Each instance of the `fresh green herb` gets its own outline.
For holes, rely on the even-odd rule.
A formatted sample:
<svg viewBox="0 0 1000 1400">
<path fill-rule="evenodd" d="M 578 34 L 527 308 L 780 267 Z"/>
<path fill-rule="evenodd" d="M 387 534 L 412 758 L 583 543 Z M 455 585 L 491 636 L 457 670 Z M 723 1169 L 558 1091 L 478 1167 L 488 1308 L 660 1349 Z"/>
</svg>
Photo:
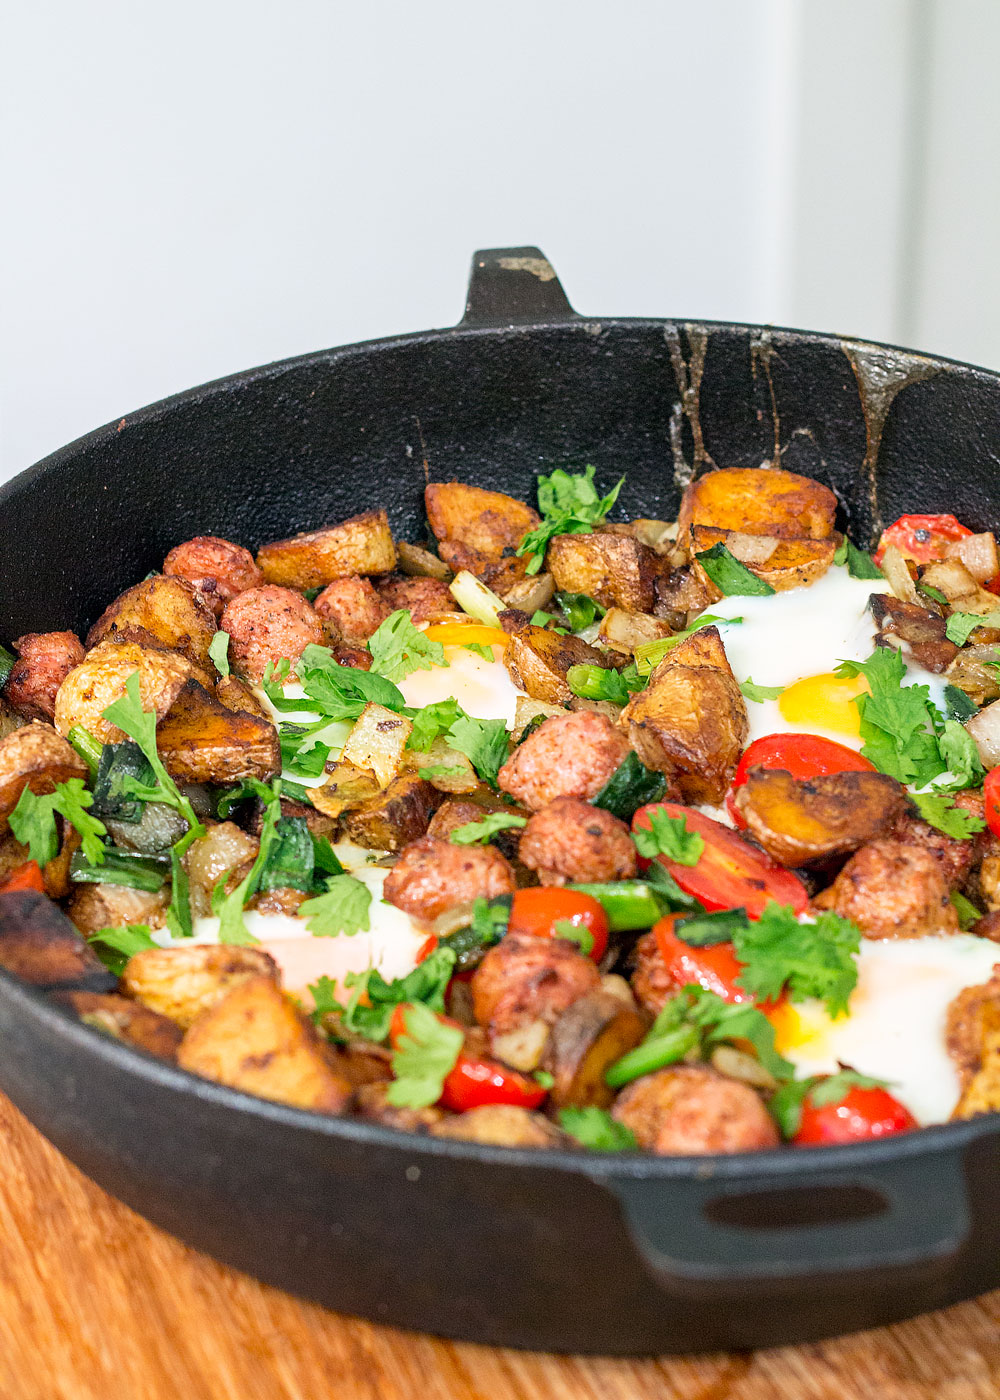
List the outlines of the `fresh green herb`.
<svg viewBox="0 0 1000 1400">
<path fill-rule="evenodd" d="M 625 479 L 624 475 L 605 497 L 599 497 L 594 484 L 595 468 L 588 464 L 583 473 L 571 474 L 557 467 L 549 476 L 538 477 L 538 505 L 542 519 L 540 525 L 525 535 L 517 549 L 517 555 L 530 557 L 526 572 L 530 575 L 540 572 L 549 541 L 556 535 L 592 533 L 594 526 L 602 522 L 613 506 Z"/>
<path fill-rule="evenodd" d="M 467 650 L 480 657 L 488 662 L 492 663 L 494 659 L 492 647 L 476 642 L 462 644 L 462 649 Z"/>
<path fill-rule="evenodd" d="M 949 897 L 958 917 L 959 925 L 962 931 L 969 931 L 982 916 L 982 911 L 975 906 L 971 901 L 958 891 L 952 891 Z"/>
<path fill-rule="evenodd" d="M 419 777 L 430 782 L 436 779 L 448 779 L 463 776 L 468 770 L 459 765 L 438 764 L 418 770 Z"/>
<path fill-rule="evenodd" d="M 965 645 L 973 631 L 978 627 L 984 627 L 994 629 L 1000 628 L 1000 608 L 984 615 L 959 611 L 951 613 L 946 625 L 946 637 L 960 648 Z"/>
<path fill-rule="evenodd" d="M 496 788 L 498 773 L 508 757 L 508 733 L 504 719 L 482 720 L 463 714 L 450 727 L 446 737 L 448 744 L 469 759 L 480 778 Z"/>
<path fill-rule="evenodd" d="M 836 566 L 847 564 L 849 576 L 859 579 L 875 580 L 883 578 L 882 572 L 869 553 L 860 549 L 844 536 L 834 555 L 833 562 Z"/>
<path fill-rule="evenodd" d="M 916 584 L 916 588 L 918 592 L 926 596 L 935 602 L 943 606 L 948 606 L 948 600 L 945 594 L 936 588 L 921 581 Z"/>
<path fill-rule="evenodd" d="M 543 610 L 539 609 L 534 612 L 531 617 L 530 622 L 532 626 L 546 627 L 549 623 L 553 623 L 557 620 L 554 615 Z"/>
<path fill-rule="evenodd" d="M 566 617 L 570 630 L 574 633 L 582 632 L 597 620 L 604 617 L 607 610 L 593 598 L 585 594 L 560 591 L 556 595 L 557 603 Z"/>
<path fill-rule="evenodd" d="M 552 1089 L 555 1083 L 554 1076 L 549 1072 L 543 1069 L 535 1070 L 532 1076 L 540 1086 L 548 1091 Z"/>
<path fill-rule="evenodd" d="M 972 699 L 961 689 L 951 684 L 946 684 L 944 691 L 944 696 L 948 718 L 955 721 L 962 723 L 978 712 L 978 707 Z"/>
<path fill-rule="evenodd" d="M 287 888 L 309 893 L 314 889 L 315 850 L 314 839 L 304 817 L 281 817 L 276 821 L 274 837 L 259 876 L 258 888 L 263 890 Z"/>
<path fill-rule="evenodd" d="M 640 855 L 647 859 L 653 859 L 660 855 L 677 864 L 692 866 L 697 863 L 705 849 L 704 838 L 696 832 L 689 831 L 685 817 L 670 817 L 663 808 L 652 808 L 649 813 L 649 827 L 637 827 L 633 834 L 633 839 Z"/>
<path fill-rule="evenodd" d="M 704 912 L 702 904 L 698 899 L 681 889 L 673 877 L 661 862 L 654 860 L 645 873 L 646 882 L 653 887 L 654 896 L 665 904 L 667 912 L 680 912 L 693 913 Z"/>
<path fill-rule="evenodd" d="M 512 896 L 501 896 L 490 902 L 480 896 L 475 899 L 469 924 L 440 939 L 439 947 L 450 950 L 454 954 L 456 970 L 465 971 L 478 966 L 486 949 L 498 943 L 507 931 L 512 900 Z"/>
<path fill-rule="evenodd" d="M 648 676 L 670 651 L 700 630 L 709 626 L 728 626 L 742 624 L 743 617 L 726 618 L 712 614 L 704 614 L 688 627 L 670 637 L 647 643 L 641 644 L 634 649 L 635 664 L 639 675 Z"/>
<path fill-rule="evenodd" d="M 91 780 L 93 780 L 98 770 L 104 747 L 90 732 L 81 726 L 75 725 L 70 728 L 67 735 L 67 740 L 77 753 L 86 763 L 90 773 Z"/>
<path fill-rule="evenodd" d="M 916 806 L 923 820 L 949 837 L 960 839 L 971 838 L 975 833 L 984 829 L 985 823 L 982 818 L 955 805 L 951 794 L 932 791 L 924 793 L 914 793 L 909 796 Z"/>
<path fill-rule="evenodd" d="M 291 669 L 289 661 L 284 658 L 276 664 L 268 663 L 261 685 L 272 706 L 279 712 L 300 711 L 306 707 L 316 712 L 325 721 L 355 721 L 368 703 L 376 703 L 396 712 L 402 712 L 406 707 L 404 698 L 395 683 L 373 670 L 367 671 L 339 665 L 329 648 L 310 643 L 295 664 L 295 670 L 304 691 L 305 699 L 286 698 L 284 694 L 283 684 Z"/>
<path fill-rule="evenodd" d="M 313 1008 L 309 1014 L 315 1025 L 321 1025 L 326 1016 L 340 1013 L 344 1010 L 337 998 L 337 985 L 328 975 L 321 975 L 315 983 L 307 984 L 307 989 L 313 1000 Z"/>
<path fill-rule="evenodd" d="M 748 569 L 745 565 L 735 558 L 725 545 L 721 542 L 695 555 L 705 572 L 725 596 L 768 596 L 774 594 L 775 589 Z"/>
<path fill-rule="evenodd" d="M 983 781 L 984 771 L 974 740 L 962 724 L 952 719 L 946 719 L 938 739 L 942 760 L 948 772 L 953 775 L 955 785 L 959 788 L 977 785 Z"/>
<path fill-rule="evenodd" d="M 261 886 L 261 879 L 271 860 L 272 854 L 280 843 L 277 827 L 281 819 L 281 781 L 276 779 L 271 789 L 257 782 L 257 794 L 265 805 L 257 854 L 249 872 L 230 893 L 224 893 L 228 872 L 221 877 L 213 893 L 212 912 L 219 917 L 219 942 L 225 944 L 252 944 L 258 941 L 249 931 L 244 920 L 244 910 L 248 901 Z M 175 862 L 174 879 L 176 888 L 179 862 Z M 185 902 L 186 906 L 186 875 L 181 872 L 185 883 Z M 306 908 L 308 901 L 300 907 Z"/>
<path fill-rule="evenodd" d="M 740 684 L 740 690 L 744 697 L 752 702 L 759 703 L 764 701 L 777 699 L 783 692 L 786 687 L 780 686 L 771 687 L 755 684 L 749 676 L 746 681 Z"/>
<path fill-rule="evenodd" d="M 319 937 L 351 936 L 370 928 L 370 909 L 372 894 L 370 888 L 351 874 L 333 875 L 327 879 L 325 892 L 306 901 L 299 907 L 298 915 L 305 920 L 311 935 Z"/>
<path fill-rule="evenodd" d="M 439 948 L 404 977 L 388 982 L 372 967 L 362 973 L 348 975 L 347 982 L 352 990 L 346 1006 L 341 1006 L 334 997 L 335 985 L 328 979 L 319 979 L 330 984 L 327 988 L 315 983 L 309 988 L 318 1006 L 314 1017 L 332 1013 L 337 1014 L 346 1033 L 380 1043 L 387 1038 L 394 1008 L 402 1003 L 421 1003 L 436 1012 L 443 1012 L 445 993 L 456 964 L 455 954 L 451 949 Z"/>
<path fill-rule="evenodd" d="M 57 785 L 51 794 L 37 795 L 26 785 L 9 817 L 9 826 L 16 839 L 29 848 L 29 857 L 42 867 L 55 858 L 59 848 L 59 836 L 55 817 L 57 812 L 80 833 L 84 856 L 89 862 L 96 865 L 104 861 L 105 849 L 102 838 L 107 834 L 104 824 L 88 812 L 94 799 L 80 778 L 73 778 Z"/>
<path fill-rule="evenodd" d="M 792 1002 L 814 997 L 823 1001 L 832 1018 L 846 1014 L 850 995 L 857 981 L 856 959 L 860 946 L 861 933 L 856 925 L 831 911 L 820 912 L 813 922 L 800 923 L 793 909 L 770 900 L 758 919 L 734 930 L 733 942 L 737 958 L 744 966 L 736 982 L 759 1000 L 775 1000 L 786 988 Z"/>
<path fill-rule="evenodd" d="M 807 1097 L 813 1106 L 821 1107 L 839 1103 L 852 1088 L 888 1088 L 888 1082 L 869 1077 L 848 1068 L 841 1068 L 837 1073 L 827 1076 L 815 1076 L 800 1080 L 792 1080 L 780 1086 L 767 1105 L 784 1138 L 793 1138 L 799 1129 L 804 1105 Z"/>
<path fill-rule="evenodd" d="M 415 671 L 447 666 L 443 645 L 430 639 L 414 626 L 409 609 L 398 609 L 389 615 L 370 638 L 367 645 L 372 658 L 371 672 L 393 682 L 399 681 Z"/>
<path fill-rule="evenodd" d="M 311 727 L 282 723 L 279 728 L 282 770 L 300 778 L 317 778 L 323 773 L 331 751 L 331 746 L 316 740 L 308 748 L 304 741 L 311 732 Z"/>
<path fill-rule="evenodd" d="M 622 672 L 594 664 L 576 664 L 569 667 L 566 678 L 571 690 L 575 695 L 592 700 L 608 701 L 614 704 L 627 705 L 633 691 L 643 689 L 644 682 L 639 680 L 638 675 L 633 666 L 631 677 L 626 670 Z"/>
<path fill-rule="evenodd" d="M 945 770 L 936 734 L 940 720 L 926 685 L 904 685 L 905 663 L 898 649 L 878 647 L 867 662 L 841 662 L 834 673 L 840 676 L 865 675 L 871 692 L 855 698 L 861 719 L 860 731 L 865 743 L 860 752 L 881 771 L 908 785 L 924 786 Z"/>
<path fill-rule="evenodd" d="M 631 1130 L 611 1116 L 607 1110 L 593 1105 L 583 1107 L 568 1106 L 559 1110 L 558 1119 L 560 1128 L 582 1146 L 596 1151 L 615 1152 L 637 1150 L 637 1142 Z"/>
<path fill-rule="evenodd" d="M 419 752 L 427 752 L 438 738 L 447 734 L 450 728 L 464 713 L 457 701 L 453 698 L 450 698 L 425 706 L 416 712 L 412 719 L 412 729 L 407 741 L 407 747 Z"/>
<path fill-rule="evenodd" d="M 130 957 L 141 951 L 157 947 L 146 925 L 136 924 L 102 928 L 86 937 L 103 964 L 116 976 L 121 976 Z"/>
<path fill-rule="evenodd" d="M 0 645 L 0 687 L 5 686 L 16 661 L 16 656 L 6 648 Z"/>
<path fill-rule="evenodd" d="M 73 883 L 107 884 L 149 892 L 157 892 L 163 888 L 170 870 L 170 862 L 167 856 L 143 855 L 110 847 L 105 847 L 100 864 L 95 864 L 88 860 L 82 850 L 75 852 L 71 858 L 69 874 Z"/>
<path fill-rule="evenodd" d="M 446 1024 L 427 1006 L 416 1001 L 404 1013 L 405 1032 L 401 1037 L 392 1057 L 392 1067 L 395 1078 L 386 1091 L 386 1101 L 395 1107 L 423 1108 L 435 1103 L 441 1096 L 445 1079 L 456 1064 L 464 1042 L 464 1033 L 459 1028 Z"/>
<path fill-rule="evenodd" d="M 153 769 L 138 744 L 129 740 L 102 746 L 93 785 L 94 807 L 95 814 L 129 824 L 136 824 L 141 820 L 146 803 L 129 794 L 133 783 L 146 787 L 155 787 L 156 779 Z"/>
<path fill-rule="evenodd" d="M 313 848 L 314 871 L 322 875 L 337 875 L 345 873 L 344 867 L 333 849 L 328 837 L 320 836 L 310 832 Z M 282 788 L 283 794 L 286 786 L 283 782 Z"/>
<path fill-rule="evenodd" d="M 647 769 L 634 751 L 630 750 L 627 756 L 592 800 L 593 805 L 608 811 L 621 820 L 629 822 L 636 811 L 642 806 L 657 802 L 662 798 L 666 789 L 666 779 L 664 774 Z"/>
<path fill-rule="evenodd" d="M 228 652 L 230 638 L 228 633 L 220 630 L 215 632 L 208 649 L 208 653 L 220 676 L 226 679 L 230 674 L 230 666 Z"/>
<path fill-rule="evenodd" d="M 156 713 L 143 709 L 140 694 L 140 676 L 137 670 L 127 680 L 124 695 L 104 709 L 103 718 L 120 729 L 137 744 L 152 770 L 152 784 L 126 775 L 123 779 L 123 795 L 135 797 L 142 801 L 157 801 L 172 807 L 188 822 L 189 832 L 201 836 L 204 830 L 189 801 L 180 791 L 159 757 L 156 745 Z"/>
<path fill-rule="evenodd" d="M 567 918 L 554 921 L 553 928 L 553 935 L 578 945 L 583 955 L 588 955 L 592 952 L 594 944 L 594 938 L 591 930 L 582 924 L 577 924 Z"/>
<path fill-rule="evenodd" d="M 488 814 L 482 820 L 465 824 L 452 830 L 449 837 L 450 842 L 461 845 L 484 844 L 490 841 L 494 835 L 505 830 L 525 827 L 527 819 L 514 813 L 497 812 Z"/>
<path fill-rule="evenodd" d="M 680 920 L 674 926 L 675 935 L 690 946 L 701 947 L 712 946 L 719 943 L 733 941 L 738 931 L 742 932 L 750 921 L 744 908 L 721 910 L 716 912 L 695 914 Z"/>
</svg>

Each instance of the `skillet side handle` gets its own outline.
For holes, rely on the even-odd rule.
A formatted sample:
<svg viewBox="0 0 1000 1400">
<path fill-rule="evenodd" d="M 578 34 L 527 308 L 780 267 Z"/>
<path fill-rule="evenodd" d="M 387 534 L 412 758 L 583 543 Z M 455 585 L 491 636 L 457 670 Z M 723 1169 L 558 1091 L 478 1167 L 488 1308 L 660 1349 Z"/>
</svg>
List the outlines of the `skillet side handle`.
<svg viewBox="0 0 1000 1400">
<path fill-rule="evenodd" d="M 633 1241 L 652 1274 L 673 1291 L 732 1289 L 734 1296 L 744 1292 L 749 1282 L 762 1291 L 787 1291 L 789 1281 L 885 1269 L 899 1269 L 947 1261 L 962 1248 L 970 1229 L 965 1177 L 960 1153 L 934 1152 L 897 1159 L 877 1168 L 767 1183 L 767 1189 L 721 1178 L 604 1181 L 618 1198 Z M 777 1200 L 809 1196 L 813 1218 L 822 1214 L 824 1191 L 831 1203 L 842 1201 L 845 1190 L 872 1193 L 885 1207 L 863 1217 L 790 1225 Z M 719 1221 L 735 1207 L 745 1223 L 738 1226 Z"/>
<path fill-rule="evenodd" d="M 539 248 L 532 246 L 479 250 L 473 255 L 465 311 L 460 327 L 496 327 L 571 319 L 576 315 L 551 264 Z"/>
</svg>

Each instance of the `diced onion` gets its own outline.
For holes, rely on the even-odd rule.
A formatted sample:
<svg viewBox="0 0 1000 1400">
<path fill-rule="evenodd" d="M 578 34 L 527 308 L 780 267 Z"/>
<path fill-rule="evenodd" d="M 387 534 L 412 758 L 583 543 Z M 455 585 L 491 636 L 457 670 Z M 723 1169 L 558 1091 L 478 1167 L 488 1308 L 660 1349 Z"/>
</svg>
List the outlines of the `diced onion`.
<svg viewBox="0 0 1000 1400">
<path fill-rule="evenodd" d="M 989 769 L 1000 764 L 1000 701 L 995 701 L 981 710 L 967 721 L 965 727 L 975 743 L 984 766 Z"/>
<path fill-rule="evenodd" d="M 959 559 L 978 583 L 985 584 L 1000 572 L 996 539 L 992 533 L 986 532 L 972 535 L 948 544 L 945 551 L 946 557 Z"/>
<path fill-rule="evenodd" d="M 464 611 L 478 621 L 495 628 L 500 628 L 499 615 L 507 606 L 503 600 L 470 572 L 464 570 L 459 572 L 449 586 L 451 593 Z"/>
<path fill-rule="evenodd" d="M 893 594 L 900 600 L 919 604 L 916 588 L 903 555 L 894 545 L 887 545 L 884 551 L 880 566 Z"/>
</svg>

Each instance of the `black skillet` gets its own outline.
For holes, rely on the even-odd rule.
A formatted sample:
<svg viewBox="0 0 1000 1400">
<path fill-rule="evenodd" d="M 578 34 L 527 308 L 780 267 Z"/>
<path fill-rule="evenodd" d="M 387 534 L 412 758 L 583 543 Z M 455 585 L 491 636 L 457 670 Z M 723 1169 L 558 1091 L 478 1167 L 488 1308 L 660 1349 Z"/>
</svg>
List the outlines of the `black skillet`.
<svg viewBox="0 0 1000 1400">
<path fill-rule="evenodd" d="M 185 1241 L 274 1285 L 378 1321 L 494 1344 L 581 1352 L 634 1353 L 775 1345 L 890 1322 L 1000 1285 L 1000 1121 L 995 1116 L 856 1147 L 699 1159 L 510 1151 L 421 1138 L 281 1107 L 202 1081 L 86 1028 L 8 975 L 0 975 L 0 1087 L 55 1144 L 99 1184 Z M 532 498 L 534 474 L 555 465 L 594 463 L 604 487 L 626 471 L 622 513 L 670 517 L 691 471 L 775 461 L 830 484 L 858 541 L 905 510 L 950 511 L 975 529 L 1000 527 L 996 467 L 1000 433 L 1000 376 L 952 362 L 825 336 L 734 325 L 586 318 L 574 315 L 549 264 L 535 247 L 477 253 L 465 317 L 457 328 L 330 350 L 238 375 L 141 410 L 59 451 L 3 487 L 0 635 L 88 625 L 117 592 L 158 566 L 173 543 L 205 532 L 253 545 L 384 503 L 401 537 L 421 536 L 426 478 L 457 478 Z"/>
</svg>

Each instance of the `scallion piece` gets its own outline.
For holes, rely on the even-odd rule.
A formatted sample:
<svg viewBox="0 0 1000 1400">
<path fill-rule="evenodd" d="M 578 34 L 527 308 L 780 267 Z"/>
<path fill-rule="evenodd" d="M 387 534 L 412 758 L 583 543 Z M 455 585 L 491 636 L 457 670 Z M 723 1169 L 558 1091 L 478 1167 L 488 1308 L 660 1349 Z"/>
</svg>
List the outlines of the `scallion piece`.
<svg viewBox="0 0 1000 1400">
<path fill-rule="evenodd" d="M 70 878 L 72 882 L 116 885 L 152 893 L 158 892 L 163 886 L 170 871 L 170 862 L 167 857 L 151 856 L 122 851 L 115 848 L 107 848 L 104 861 L 101 865 L 91 865 L 79 850 L 74 854 L 70 863 Z"/>
</svg>

